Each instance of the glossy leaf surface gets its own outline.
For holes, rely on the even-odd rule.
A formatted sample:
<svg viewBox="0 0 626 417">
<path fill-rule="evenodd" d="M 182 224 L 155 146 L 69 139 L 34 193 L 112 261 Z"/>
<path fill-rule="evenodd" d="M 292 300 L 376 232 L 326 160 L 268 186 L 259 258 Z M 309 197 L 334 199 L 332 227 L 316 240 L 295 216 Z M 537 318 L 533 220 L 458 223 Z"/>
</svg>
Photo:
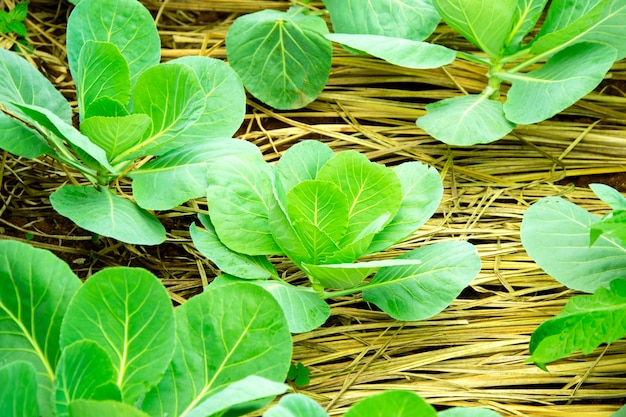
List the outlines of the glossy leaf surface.
<svg viewBox="0 0 626 417">
<path fill-rule="evenodd" d="M 349 409 L 344 417 L 412 417 L 418 415 L 421 417 L 436 417 L 437 414 L 434 408 L 413 392 L 397 390 L 399 391 L 390 391 L 380 394 L 372 396 L 360 401 Z"/>
<path fill-rule="evenodd" d="M 0 380 L 4 382 L 0 386 L 0 415 L 10 417 L 31 416 L 35 416 L 39 415 L 37 403 L 37 375 L 35 369 L 31 363 L 21 361 L 17 361 L 0 367 Z"/>
<path fill-rule="evenodd" d="M 314 400 L 302 394 L 290 394 L 281 398 L 279 402 L 266 411 L 263 415 L 263 417 L 328 417 L 328 415 L 324 409 Z"/>
</svg>

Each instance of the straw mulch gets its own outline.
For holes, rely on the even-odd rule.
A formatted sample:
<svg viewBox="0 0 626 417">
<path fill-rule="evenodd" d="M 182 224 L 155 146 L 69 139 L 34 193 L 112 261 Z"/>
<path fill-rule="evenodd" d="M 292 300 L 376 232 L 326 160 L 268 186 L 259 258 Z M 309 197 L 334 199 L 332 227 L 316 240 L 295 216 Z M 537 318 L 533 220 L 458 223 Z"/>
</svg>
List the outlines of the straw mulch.
<svg viewBox="0 0 626 417">
<path fill-rule="evenodd" d="M 603 84 L 594 92 L 552 120 L 530 126 L 521 126 L 506 138 L 491 144 L 465 148 L 445 146 L 426 135 L 413 124 L 430 101 L 481 89 L 484 82 L 483 69 L 459 61 L 443 69 L 415 71 L 394 67 L 366 57 L 356 57 L 336 48 L 331 79 L 318 101 L 301 110 L 278 113 L 253 100 L 239 136 L 258 145 L 270 161 L 276 160 L 282 151 L 301 139 L 313 138 L 325 141 L 337 151 L 353 148 L 382 163 L 393 164 L 415 159 L 435 166 L 444 178 L 445 196 L 435 216 L 410 239 L 380 256 L 389 257 L 428 243 L 452 239 L 469 239 L 481 253 L 483 268 L 477 279 L 447 310 L 427 321 L 398 322 L 364 304 L 358 295 L 331 301 L 333 315 L 326 326 L 310 333 L 295 335 L 294 361 L 300 361 L 312 370 L 311 384 L 297 390 L 317 400 L 333 415 L 341 415 L 354 402 L 385 389 L 412 389 L 436 406 L 486 406 L 506 416 L 606 417 L 619 408 L 626 397 L 626 340 L 601 347 L 589 356 L 576 354 L 551 365 L 547 373 L 525 362 L 530 334 L 543 321 L 557 314 L 573 293 L 545 274 L 528 258 L 520 242 L 519 231 L 524 209 L 541 197 L 558 194 L 598 214 L 607 210 L 584 185 L 591 181 L 607 182 L 626 190 L 623 174 L 626 170 L 626 62 L 617 62 Z M 97 241 L 53 212 L 46 197 L 75 173 L 67 172 L 47 158 L 31 161 L 3 154 L 0 219 L 1 237 L 29 241 L 36 246 L 50 249 L 69 262 L 81 278 L 111 264 L 147 267 L 162 279 L 176 304 L 201 290 L 218 271 L 192 248 L 187 227 L 206 206 L 201 200 L 160 215 L 170 232 L 168 242 L 158 247 L 135 247 L 103 238 Z M 240 1 L 144 0 L 144 4 L 154 13 L 162 36 L 164 60 L 197 53 L 225 59 L 224 38 L 228 25 L 238 14 L 273 6 L 285 8 L 287 1 Z M 71 99 L 74 88 L 65 61 L 64 38 L 67 4 L 51 0 L 33 1 L 27 26 L 36 52 L 29 58 Z M 443 25 L 434 36 L 442 43 L 459 49 L 471 47 Z M 283 258 L 274 261 L 286 273 L 296 272 Z M 11 39 L 1 39 L 4 48 L 11 46 Z M 292 273 L 294 280 L 302 279 L 301 273 Z"/>
</svg>

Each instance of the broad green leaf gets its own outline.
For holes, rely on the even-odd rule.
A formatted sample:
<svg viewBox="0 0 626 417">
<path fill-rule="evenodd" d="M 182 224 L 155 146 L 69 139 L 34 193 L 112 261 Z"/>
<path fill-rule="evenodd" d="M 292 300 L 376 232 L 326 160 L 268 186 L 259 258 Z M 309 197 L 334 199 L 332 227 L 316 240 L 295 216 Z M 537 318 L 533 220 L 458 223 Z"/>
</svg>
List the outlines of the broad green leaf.
<svg viewBox="0 0 626 417">
<path fill-rule="evenodd" d="M 443 46 L 429 43 L 400 38 L 377 35 L 345 34 L 334 33 L 325 36 L 330 40 L 367 53 L 395 65 L 416 69 L 425 69 L 436 68 L 451 63 L 456 58 L 456 52 Z"/>
<path fill-rule="evenodd" d="M 55 377 L 55 417 L 67 417 L 69 413 L 68 407 L 70 402 L 79 399 L 110 400 L 121 401 L 121 393 L 116 383 L 116 372 L 107 353 L 94 342 L 87 340 L 80 340 L 64 348 L 59 362 Z"/>
<path fill-rule="evenodd" d="M 443 186 L 439 173 L 433 168 L 418 162 L 407 162 L 396 166 L 393 170 L 400 180 L 402 188 L 402 201 L 399 209 L 392 221 L 380 232 L 376 234 L 367 251 L 369 253 L 374 253 L 382 251 L 410 236 L 432 216 L 439 205 L 443 194 Z"/>
<path fill-rule="evenodd" d="M 88 416 L 109 417 L 150 417 L 149 415 L 134 407 L 128 404 L 114 401 L 76 400 L 69 404 L 69 417 L 84 417 Z M 89 0 L 81 0 L 84 2 Z"/>
<path fill-rule="evenodd" d="M 61 344 L 66 347 L 81 340 L 89 340 L 94 342 L 108 354 L 115 372 L 115 381 L 121 390 L 124 402 L 132 404 L 152 386 L 156 384 L 167 367 L 174 351 L 174 314 L 170 299 L 164 287 L 156 277 L 146 270 L 120 267 L 101 270 L 84 283 L 73 299 L 62 325 L 61 336 Z"/>
<path fill-rule="evenodd" d="M 197 406 L 188 413 L 186 417 L 201 417 L 217 415 L 221 415 L 231 408 L 236 407 L 236 413 L 228 412 L 228 416 L 243 415 L 261 408 L 256 406 L 260 402 L 267 402 L 277 396 L 283 394 L 289 390 L 289 386 L 282 383 L 274 382 L 261 377 L 252 375 L 240 380 L 233 382 L 221 391 L 211 396 Z"/>
<path fill-rule="evenodd" d="M 51 132 L 59 138 L 66 141 L 79 149 L 95 160 L 103 167 L 112 172 L 115 171 L 108 162 L 105 151 L 101 148 L 90 141 L 87 137 L 83 135 L 70 124 L 60 118 L 55 114 L 46 108 L 32 105 L 13 103 L 31 120 Z"/>
<path fill-rule="evenodd" d="M 334 32 L 339 33 L 364 34 L 377 35 L 408 39 L 415 41 L 421 41 L 427 38 L 434 31 L 441 19 L 438 13 L 433 6 L 431 0 L 381 0 L 377 1 L 359 0 L 323 0 L 330 14 Z"/>
<path fill-rule="evenodd" d="M 350 408 L 344 417 L 413 417 L 417 416 L 424 417 L 436 417 L 437 414 L 434 408 L 427 403 L 415 393 L 408 391 L 397 390 L 395 391 L 389 391 L 369 397 L 360 401 Z"/>
<path fill-rule="evenodd" d="M 527 209 L 524 215 L 521 227 L 521 237 L 522 243 L 529 256 L 547 273 L 563 284 L 573 289 L 588 292 L 594 292 L 600 287 L 607 287 L 612 279 L 623 278 L 626 273 L 626 249 L 614 240 L 600 236 L 597 242 L 590 246 L 590 232 L 592 225 L 598 221 L 599 217 L 591 214 L 577 205 L 557 197 L 549 197 L 540 200 Z"/>
<path fill-rule="evenodd" d="M 626 210 L 626 198 L 620 192 L 613 188 L 607 185 L 599 183 L 593 183 L 588 185 L 593 191 L 602 201 L 608 205 L 614 210 Z"/>
<path fill-rule="evenodd" d="M 37 374 L 35 368 L 31 363 L 22 361 L 15 361 L 0 367 L 0 381 L 4 381 L 0 386 L 0 414 L 4 417 L 27 417 L 40 415 L 38 411 L 37 402 Z"/>
<path fill-rule="evenodd" d="M 409 265 L 418 265 L 422 261 L 411 259 L 393 259 L 389 260 L 371 261 L 353 263 L 316 265 L 303 263 L 302 266 L 312 282 L 316 284 L 320 284 L 325 288 L 329 288 L 342 289 L 355 287 L 375 271 L 383 267 L 395 267 Z"/>
<path fill-rule="evenodd" d="M 284 202 L 287 193 L 295 186 L 303 181 L 316 179 L 318 173 L 322 166 L 330 159 L 334 157 L 334 153 L 330 147 L 322 142 L 314 140 L 305 140 L 292 146 L 285 151 L 276 165 L 275 176 L 275 183 L 276 193 L 279 199 Z"/>
<path fill-rule="evenodd" d="M 517 4 L 514 11 L 512 20 L 513 22 L 513 27 L 509 34 L 509 37 L 505 43 L 508 52 L 512 53 L 520 49 L 523 41 L 523 38 L 534 28 L 546 5 L 548 0 L 517 0 Z"/>
<path fill-rule="evenodd" d="M 159 155 L 179 147 L 177 139 L 183 132 L 193 126 L 201 117 L 205 108 L 205 93 L 195 72 L 187 65 L 174 63 L 155 66 L 145 71 L 139 76 L 131 93 L 131 98 L 129 106 L 132 114 L 145 114 L 151 117 L 152 126 L 144 136 L 139 144 L 117 156 L 116 161 L 124 160 L 146 155 Z"/>
<path fill-rule="evenodd" d="M 266 10 L 242 16 L 236 19 L 229 29 L 226 38 L 228 60 L 233 69 L 238 73 L 246 89 L 257 98 L 275 108 L 284 110 L 304 107 L 318 96 L 325 85 L 330 73 L 332 48 L 330 41 L 324 38 L 328 31 L 325 21 L 320 17 L 308 13 L 307 9 L 294 5 L 289 11 Z"/>
<path fill-rule="evenodd" d="M 280 248 L 283 253 L 289 257 L 291 261 L 298 265 L 302 262 L 311 262 L 313 255 L 310 251 L 310 247 L 304 244 L 287 215 L 283 205 L 277 196 L 278 191 L 274 190 L 275 198 L 270 199 L 269 204 L 268 222 L 270 231 L 276 243 Z"/>
<path fill-rule="evenodd" d="M 393 318 L 407 321 L 422 320 L 433 316 L 447 307 L 477 275 L 481 267 L 481 262 L 475 247 L 469 243 L 462 241 L 445 241 L 418 248 L 399 256 L 394 259 L 418 259 L 422 262 L 416 265 L 394 266 L 381 268 L 371 281 L 363 288 L 363 299 L 368 302 L 372 302 Z"/>
<path fill-rule="evenodd" d="M 208 172 L 210 164 L 227 155 L 236 155 L 249 154 L 260 155 L 258 148 L 251 143 L 244 140 L 225 138 L 212 138 L 201 143 L 191 144 L 169 152 L 135 170 L 131 171 L 129 175 L 133 180 L 133 195 L 138 205 L 144 208 L 154 210 L 169 210 L 187 201 L 204 196 L 208 185 Z"/>
<path fill-rule="evenodd" d="M 481 408 L 473 407 L 475 408 L 461 407 L 455 407 L 442 411 L 438 413 L 438 417 L 500 417 L 500 415 L 494 411 L 486 408 Z"/>
<path fill-rule="evenodd" d="M 625 417 L 626 415 L 626 406 L 621 407 L 618 411 L 611 415 L 611 417 Z"/>
<path fill-rule="evenodd" d="M 117 196 L 107 189 L 100 190 L 87 186 L 75 186 L 65 185 L 50 195 L 50 201 L 54 209 L 62 215 L 69 218 L 82 228 L 101 235 L 111 237 L 130 244 L 153 245 L 162 243 L 167 236 L 164 228 L 156 217 L 127 199 Z"/>
<path fill-rule="evenodd" d="M 281 398 L 279 402 L 266 411 L 263 415 L 263 417 L 328 417 L 328 413 L 314 400 L 302 394 L 290 394 Z"/>
<path fill-rule="evenodd" d="M 469 146 L 481 143 L 489 143 L 499 139 L 508 134 L 516 125 L 506 119 L 502 105 L 499 101 L 491 100 L 485 95 L 465 95 L 442 100 L 425 106 L 428 114 L 416 120 L 417 126 L 425 130 L 428 134 L 449 145 Z"/>
<path fill-rule="evenodd" d="M 487 3 L 482 0 L 433 0 L 433 4 L 445 22 L 460 33 L 468 40 L 478 47 L 492 58 L 500 57 L 508 37 L 513 29 L 513 18 L 519 0 L 501 0 Z"/>
<path fill-rule="evenodd" d="M 559 52 L 538 69 L 527 73 L 498 73 L 493 75 L 509 81 L 513 83 L 507 95 L 507 100 L 504 105 L 504 111 L 508 119 L 518 124 L 531 124 L 548 119 L 576 102 L 594 89 L 602 80 L 611 67 L 615 58 L 615 51 L 613 47 L 600 44 L 588 43 L 579 43 Z"/>
<path fill-rule="evenodd" d="M 258 155 L 225 156 L 209 167 L 208 178 L 207 201 L 212 222 L 221 241 L 233 251 L 249 255 L 258 255 L 281 254 L 282 252 L 273 237 L 268 218 L 270 202 L 274 199 L 272 183 L 273 169 Z"/>
<path fill-rule="evenodd" d="M 220 241 L 211 222 L 210 217 L 201 213 L 198 217 L 205 229 L 201 229 L 192 224 L 190 227 L 190 232 L 193 243 L 196 249 L 209 259 L 216 264 L 219 269 L 228 274 L 234 275 L 239 278 L 250 279 L 267 279 L 273 277 L 279 277 L 274 267 L 265 256 L 260 255 L 256 256 L 251 256 L 232 251 Z"/>
<path fill-rule="evenodd" d="M 535 41 L 531 46 L 531 52 L 545 56 L 549 56 L 562 49 L 583 41 L 602 43 L 617 49 L 617 59 L 621 59 L 626 56 L 626 34 L 623 29 L 623 23 L 626 16 L 626 3 L 622 0 L 578 0 L 573 2 L 569 0 L 563 0 L 552 3 L 546 21 Z M 566 8 L 567 12 L 562 11 Z"/>
<path fill-rule="evenodd" d="M 290 333 L 301 333 L 311 331 L 319 327 L 326 322 L 330 315 L 330 308 L 326 301 L 321 298 L 319 294 L 309 287 L 291 285 L 285 282 L 274 280 L 252 280 L 247 282 L 259 286 L 269 293 L 278 303 L 284 313 Z M 225 274 L 221 274 L 210 284 L 214 286 L 225 285 L 230 283 L 241 282 L 239 279 Z"/>
<path fill-rule="evenodd" d="M 110 42 L 117 47 L 128 63 L 130 71 L 130 77 L 133 83 L 141 72 L 159 63 L 160 59 L 160 39 L 153 19 L 150 13 L 140 2 L 133 0 L 102 1 L 98 0 L 82 0 L 73 10 L 68 20 L 67 29 L 67 49 L 69 65 L 72 73 L 76 73 L 79 55 L 85 43 L 89 41 Z"/>
<path fill-rule="evenodd" d="M 287 213 L 295 230 L 303 244 L 308 247 L 312 257 L 312 263 L 322 263 L 326 258 L 334 253 L 339 249 L 338 244 L 344 236 L 348 224 L 349 212 L 348 201 L 344 193 L 334 184 L 330 182 L 317 180 L 305 180 L 291 189 L 287 196 Z"/>
<path fill-rule="evenodd" d="M 396 214 L 401 204 L 402 194 L 400 180 L 392 170 L 382 165 L 371 162 L 362 154 L 355 151 L 346 151 L 337 155 L 326 163 L 318 173 L 317 180 L 330 182 L 336 185 L 346 196 L 348 200 L 348 223 L 346 231 L 339 245 L 341 247 L 351 244 L 360 236 L 361 231 L 384 214 L 389 213 L 390 218 Z"/>
<path fill-rule="evenodd" d="M 530 360 L 536 363 L 540 367 L 545 369 L 545 364 L 564 357 L 578 350 L 582 350 L 583 355 L 589 354 L 602 343 L 611 343 L 626 336 L 626 280 L 616 279 L 610 283 L 610 289 L 601 287 L 592 295 L 584 295 L 572 297 L 558 316 L 543 323 L 533 332 L 529 347 L 531 354 Z"/>
<path fill-rule="evenodd" d="M 185 142 L 199 142 L 211 138 L 232 137 L 243 122 L 245 114 L 246 98 L 243 86 L 237 75 L 231 67 L 221 60 L 202 56 L 188 56 L 169 61 L 168 63 L 182 63 L 192 68 L 198 77 L 205 94 L 205 109 L 201 116 L 196 123 L 184 132 Z"/>
<path fill-rule="evenodd" d="M 263 377 L 275 382 L 284 382 L 288 370 L 292 351 L 292 341 L 282 310 L 270 294 L 255 285 L 245 284 L 232 284 L 215 287 L 209 286 L 202 294 L 195 296 L 176 309 L 176 352 L 168 370 L 158 385 L 146 395 L 142 406 L 150 415 L 165 415 L 185 417 L 197 406 L 233 382 L 252 375 Z"/>
<path fill-rule="evenodd" d="M 42 137 L 34 130 L 29 128 L 21 122 L 13 118 L 7 116 L 0 111 L 0 148 L 12 153 L 29 159 L 39 157 L 52 151 L 52 149 Z"/>
<path fill-rule="evenodd" d="M 109 117 L 120 117 L 129 115 L 128 108 L 127 110 L 126 105 L 116 100 L 112 99 L 108 97 L 100 97 L 92 103 L 86 110 L 84 117 L 86 119 L 98 116 Z"/>
<path fill-rule="evenodd" d="M 79 279 L 74 275 L 69 266 L 50 252 L 34 248 L 27 244 L 8 240 L 0 240 L 0 363 L 12 363 L 18 361 L 25 361 L 32 364 L 38 375 L 37 380 L 39 407 L 41 414 L 47 416 L 52 414 L 51 393 L 54 370 L 61 353 L 59 342 L 61 323 L 69 303 L 81 284 Z"/>
<path fill-rule="evenodd" d="M 81 132 L 91 140 L 91 142 L 103 149 L 106 153 L 107 158 L 111 160 L 121 153 L 138 144 L 142 139 L 145 133 L 151 125 L 151 120 L 147 115 L 141 114 L 136 114 L 124 116 L 112 117 L 95 116 L 84 120 L 80 126 Z"/>
<path fill-rule="evenodd" d="M 81 48 L 78 58 L 76 71 L 72 73 L 76 86 L 79 114 L 82 120 L 86 113 L 86 109 L 95 101 L 100 98 L 105 97 L 118 101 L 124 104 L 129 102 L 131 84 L 128 63 L 117 47 L 109 42 L 87 41 Z"/>
<path fill-rule="evenodd" d="M 382 231 L 389 222 L 391 217 L 391 213 L 384 213 L 364 228 L 360 232 L 353 242 L 347 245 L 343 245 L 340 250 L 336 252 L 330 257 L 326 259 L 324 263 L 327 264 L 348 263 L 354 261 L 363 255 L 368 253 L 368 249 L 376 235 Z"/>
<path fill-rule="evenodd" d="M 591 245 L 595 244 L 599 236 L 604 236 L 609 239 L 615 240 L 623 246 L 626 246 L 626 210 L 616 210 L 602 217 L 602 218 L 599 222 L 592 224 L 590 234 L 590 241 Z"/>
</svg>

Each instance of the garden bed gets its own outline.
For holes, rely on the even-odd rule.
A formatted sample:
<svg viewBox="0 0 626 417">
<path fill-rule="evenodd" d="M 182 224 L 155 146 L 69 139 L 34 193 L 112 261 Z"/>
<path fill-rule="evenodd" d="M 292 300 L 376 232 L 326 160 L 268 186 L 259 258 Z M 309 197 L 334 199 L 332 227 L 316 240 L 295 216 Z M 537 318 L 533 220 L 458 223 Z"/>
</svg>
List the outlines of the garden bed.
<svg viewBox="0 0 626 417">
<path fill-rule="evenodd" d="M 390 389 L 407 389 L 418 393 L 435 406 L 486 406 L 506 416 L 608 416 L 622 405 L 626 396 L 626 340 L 619 341 L 585 356 L 579 353 L 550 365 L 548 373 L 527 362 L 529 336 L 539 324 L 558 313 L 573 293 L 544 273 L 526 254 L 519 239 L 523 211 L 541 197 L 559 195 L 598 215 L 608 210 L 585 185 L 593 181 L 605 182 L 625 191 L 626 155 L 626 62 L 617 62 L 598 89 L 556 117 L 536 125 L 520 126 L 505 138 L 491 144 L 452 148 L 428 136 L 413 123 L 429 102 L 458 95 L 460 90 L 478 93 L 485 81 L 480 68 L 456 62 L 443 69 L 411 70 L 394 67 L 372 58 L 353 56 L 336 47 L 330 81 L 319 99 L 300 111 L 276 111 L 250 99 L 246 119 L 237 136 L 258 145 L 268 162 L 276 161 L 288 147 L 304 139 L 320 139 L 337 151 L 355 149 L 374 161 L 390 165 L 416 160 L 436 166 L 445 184 L 444 198 L 435 215 L 414 236 L 379 256 L 389 258 L 429 243 L 461 238 L 474 243 L 482 258 L 482 272 L 466 291 L 443 312 L 426 321 L 401 323 L 365 304 L 359 295 L 333 299 L 330 321 L 317 331 L 294 335 L 294 359 L 311 369 L 311 383 L 295 390 L 311 396 L 333 415 L 341 415 L 351 404 L 374 393 Z M 0 215 L 2 238 L 21 240 L 52 251 L 68 262 L 82 279 L 106 266 L 144 266 L 162 279 L 174 303 L 180 304 L 206 286 L 219 271 L 192 247 L 188 229 L 206 207 L 202 199 L 158 215 L 168 231 L 167 243 L 153 247 L 131 246 L 104 237 L 97 240 L 53 211 L 47 197 L 62 184 L 81 179 L 47 158 L 29 160 L 3 154 Z M 199 54 L 225 59 L 224 39 L 227 28 L 237 15 L 271 6 L 286 8 L 288 1 L 143 1 L 157 19 L 166 59 Z M 35 51 L 29 58 L 69 99 L 74 99 L 74 88 L 66 62 L 63 36 L 69 5 L 55 1 L 33 1 L 27 25 Z M 454 48 L 472 48 L 443 25 L 435 32 L 438 42 Z M 304 277 L 284 259 L 272 260 L 289 281 L 301 281 Z M 119 184 L 120 189 L 130 193 L 129 184 Z"/>
</svg>

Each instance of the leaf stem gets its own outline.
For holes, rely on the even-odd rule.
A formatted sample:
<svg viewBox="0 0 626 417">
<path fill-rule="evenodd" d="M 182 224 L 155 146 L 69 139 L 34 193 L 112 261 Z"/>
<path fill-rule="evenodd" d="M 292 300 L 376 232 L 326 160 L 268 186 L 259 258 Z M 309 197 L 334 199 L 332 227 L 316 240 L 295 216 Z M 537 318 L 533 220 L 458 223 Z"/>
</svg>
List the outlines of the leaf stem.
<svg viewBox="0 0 626 417">
<path fill-rule="evenodd" d="M 489 60 L 475 55 L 460 51 L 457 51 L 457 55 L 458 57 L 477 64 L 491 66 L 491 64 Z"/>
</svg>

